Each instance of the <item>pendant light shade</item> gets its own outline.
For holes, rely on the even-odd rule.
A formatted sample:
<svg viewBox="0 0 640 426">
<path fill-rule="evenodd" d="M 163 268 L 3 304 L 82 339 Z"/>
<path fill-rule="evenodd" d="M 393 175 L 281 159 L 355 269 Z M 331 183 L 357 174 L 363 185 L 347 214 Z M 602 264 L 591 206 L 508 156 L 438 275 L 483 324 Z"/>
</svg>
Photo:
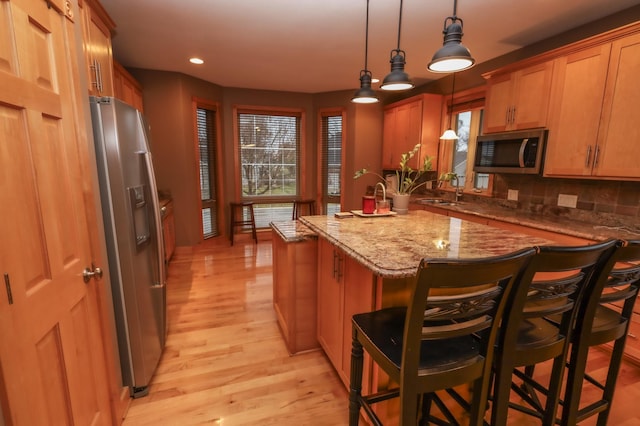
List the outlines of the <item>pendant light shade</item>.
<svg viewBox="0 0 640 426">
<path fill-rule="evenodd" d="M 457 0 L 454 0 L 454 7 L 453 16 L 447 17 L 444 22 L 444 40 L 443 47 L 436 52 L 428 65 L 428 69 L 433 72 L 454 72 L 463 70 L 469 68 L 474 65 L 475 61 L 472 57 L 470 51 L 461 43 L 463 34 L 463 21 L 456 16 L 457 4 Z"/>
<path fill-rule="evenodd" d="M 453 129 L 454 114 L 453 113 L 453 103 L 455 88 L 455 73 L 453 73 L 453 79 L 451 96 L 450 115 L 450 126 L 440 137 L 441 140 L 457 140 L 458 136 Z"/>
<path fill-rule="evenodd" d="M 372 74 L 367 70 L 362 70 L 360 76 L 360 88 L 355 93 L 351 101 L 355 103 L 375 103 L 379 101 L 375 92 L 371 87 Z"/>
<path fill-rule="evenodd" d="M 375 103 L 379 101 L 375 91 L 371 88 L 372 76 L 371 72 L 367 68 L 368 42 L 368 32 L 369 10 L 369 0 L 367 0 L 366 15 L 365 42 L 365 58 L 364 69 L 360 71 L 360 88 L 354 94 L 351 101 L 355 103 Z"/>
<path fill-rule="evenodd" d="M 391 71 L 383 80 L 381 87 L 382 90 L 394 91 L 407 90 L 413 88 L 414 86 L 408 75 L 404 70 L 405 60 L 405 52 L 395 48 L 391 53 L 391 57 L 390 61 L 391 65 Z"/>
<path fill-rule="evenodd" d="M 450 128 L 449 127 L 440 137 L 440 139 L 445 140 L 456 140 L 459 138 L 458 137 L 454 130 Z"/>
<path fill-rule="evenodd" d="M 401 22 L 402 18 L 402 7 L 403 1 L 400 0 L 400 8 L 398 30 L 398 44 L 397 48 L 391 51 L 391 56 L 390 60 L 391 66 L 391 72 L 384 78 L 380 88 L 387 91 L 394 91 L 407 90 L 413 88 L 414 84 L 412 83 L 408 74 L 403 70 L 406 63 L 405 56 L 405 52 L 400 49 Z"/>
</svg>

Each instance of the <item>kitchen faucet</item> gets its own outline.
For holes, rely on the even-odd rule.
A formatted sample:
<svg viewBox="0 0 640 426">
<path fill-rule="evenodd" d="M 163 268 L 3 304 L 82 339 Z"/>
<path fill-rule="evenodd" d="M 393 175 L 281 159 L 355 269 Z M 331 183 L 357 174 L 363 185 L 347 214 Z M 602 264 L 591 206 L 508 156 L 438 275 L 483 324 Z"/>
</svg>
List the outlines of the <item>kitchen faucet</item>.
<svg viewBox="0 0 640 426">
<path fill-rule="evenodd" d="M 462 196 L 462 191 L 459 185 L 459 179 L 458 175 L 454 173 L 451 179 L 455 179 L 456 184 L 455 185 L 455 202 L 458 202 Z"/>
</svg>

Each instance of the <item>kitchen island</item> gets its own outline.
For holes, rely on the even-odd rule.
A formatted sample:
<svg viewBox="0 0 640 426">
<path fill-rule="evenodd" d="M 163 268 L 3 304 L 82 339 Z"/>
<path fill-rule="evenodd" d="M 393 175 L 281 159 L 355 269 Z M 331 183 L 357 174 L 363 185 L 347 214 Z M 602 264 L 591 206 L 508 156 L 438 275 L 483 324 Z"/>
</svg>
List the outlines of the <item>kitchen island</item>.
<svg viewBox="0 0 640 426">
<path fill-rule="evenodd" d="M 358 217 L 338 219 L 330 216 L 309 216 L 300 218 L 301 222 L 319 235 L 373 272 L 374 275 L 384 278 L 402 278 L 415 276 L 419 262 L 423 257 L 442 258 L 473 258 L 504 254 L 518 249 L 535 245 L 558 244 L 551 240 L 535 237 L 503 229 L 498 229 L 482 224 L 424 211 L 412 211 L 408 214 L 372 217 Z"/>
<path fill-rule="evenodd" d="M 349 382 L 351 342 L 351 317 L 357 313 L 406 304 L 421 259 L 426 257 L 435 258 L 477 258 L 504 254 L 526 247 L 541 245 L 558 244 L 551 240 L 425 211 L 411 211 L 406 215 L 394 215 L 386 217 L 356 217 L 339 219 L 331 216 L 304 216 L 298 220 L 318 235 L 317 258 L 317 323 L 318 341 L 347 387 Z M 367 392 L 372 388 L 384 387 L 386 383 L 366 358 L 363 385 Z"/>
<path fill-rule="evenodd" d="M 288 351 L 291 355 L 318 348 L 318 344 L 316 336 L 317 320 L 316 309 L 317 301 L 317 235 L 307 227 L 295 220 L 271 223 L 272 233 L 273 279 L 273 303 L 276 317 Z"/>
</svg>

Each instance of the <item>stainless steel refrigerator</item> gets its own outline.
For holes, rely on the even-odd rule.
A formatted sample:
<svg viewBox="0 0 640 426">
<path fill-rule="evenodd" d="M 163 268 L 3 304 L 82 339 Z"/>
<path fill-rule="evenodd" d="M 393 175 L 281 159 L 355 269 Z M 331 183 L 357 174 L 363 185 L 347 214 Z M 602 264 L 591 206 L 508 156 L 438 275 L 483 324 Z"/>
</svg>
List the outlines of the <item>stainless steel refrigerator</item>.
<svg viewBox="0 0 640 426">
<path fill-rule="evenodd" d="M 90 104 L 107 249 L 123 383 L 130 387 L 133 398 L 148 394 L 148 386 L 159 361 L 165 342 L 167 329 L 166 312 L 166 295 L 161 215 L 149 143 L 148 128 L 141 113 L 134 108 L 112 97 L 90 97 Z"/>
</svg>

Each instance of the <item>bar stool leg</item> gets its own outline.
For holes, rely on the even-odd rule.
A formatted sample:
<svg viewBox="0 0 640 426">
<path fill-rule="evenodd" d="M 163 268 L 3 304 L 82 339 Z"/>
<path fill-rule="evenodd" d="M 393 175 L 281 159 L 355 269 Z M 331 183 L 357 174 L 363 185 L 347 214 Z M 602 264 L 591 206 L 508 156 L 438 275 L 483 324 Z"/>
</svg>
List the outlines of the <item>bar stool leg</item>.
<svg viewBox="0 0 640 426">
<path fill-rule="evenodd" d="M 241 202 L 239 203 L 230 203 L 230 240 L 232 247 L 234 243 L 234 235 L 237 227 L 242 227 L 242 229 L 251 228 L 252 237 L 257 244 L 257 233 L 254 214 L 253 203 L 249 202 Z M 245 220 L 245 209 L 248 209 L 249 219 Z M 242 217 L 237 218 L 238 214 Z"/>
<path fill-rule="evenodd" d="M 252 231 L 252 236 L 256 244 L 258 243 L 257 234 L 256 228 L 254 211 L 253 204 L 251 204 L 248 206 L 250 214 L 250 219 Z"/>
</svg>

